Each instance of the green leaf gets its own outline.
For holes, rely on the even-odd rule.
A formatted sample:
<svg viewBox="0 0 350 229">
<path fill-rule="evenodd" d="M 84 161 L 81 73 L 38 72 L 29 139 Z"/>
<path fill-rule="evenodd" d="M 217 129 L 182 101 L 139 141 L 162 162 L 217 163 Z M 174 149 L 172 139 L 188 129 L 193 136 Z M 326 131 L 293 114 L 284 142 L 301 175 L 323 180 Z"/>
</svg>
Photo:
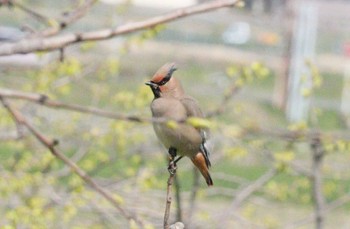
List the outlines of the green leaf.
<svg viewBox="0 0 350 229">
<path fill-rule="evenodd" d="M 187 123 L 191 125 L 196 128 L 211 128 L 212 124 L 209 120 L 203 118 L 195 117 L 191 117 L 187 119 L 186 122 Z"/>
<path fill-rule="evenodd" d="M 167 127 L 168 127 L 172 129 L 176 129 L 178 127 L 178 123 L 176 121 L 170 120 L 166 122 Z"/>
</svg>

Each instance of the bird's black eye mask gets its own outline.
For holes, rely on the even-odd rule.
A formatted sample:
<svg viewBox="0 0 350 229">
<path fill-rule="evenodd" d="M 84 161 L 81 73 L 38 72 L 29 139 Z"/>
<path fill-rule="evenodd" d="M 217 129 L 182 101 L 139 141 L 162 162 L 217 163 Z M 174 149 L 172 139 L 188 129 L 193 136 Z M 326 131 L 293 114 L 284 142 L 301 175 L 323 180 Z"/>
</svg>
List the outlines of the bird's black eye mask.
<svg viewBox="0 0 350 229">
<path fill-rule="evenodd" d="M 160 82 L 156 83 L 158 86 L 162 86 L 164 85 L 170 80 L 173 73 L 173 72 L 177 70 L 175 66 L 172 66 L 168 73 L 167 74 Z"/>
</svg>

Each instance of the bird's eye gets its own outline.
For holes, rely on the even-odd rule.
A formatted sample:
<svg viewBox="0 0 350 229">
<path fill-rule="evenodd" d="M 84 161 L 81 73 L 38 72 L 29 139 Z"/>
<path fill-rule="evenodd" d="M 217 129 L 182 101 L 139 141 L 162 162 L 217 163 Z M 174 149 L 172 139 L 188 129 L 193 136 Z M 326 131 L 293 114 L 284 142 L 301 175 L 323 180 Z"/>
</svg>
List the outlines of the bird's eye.
<svg viewBox="0 0 350 229">
<path fill-rule="evenodd" d="M 158 84 L 159 86 L 163 86 L 164 85 L 170 80 L 171 76 L 172 75 L 168 76 L 168 75 L 162 79 Z"/>
<path fill-rule="evenodd" d="M 160 86 L 162 86 L 168 82 L 171 78 L 173 73 L 176 69 L 175 67 L 172 67 L 169 71 L 167 75 L 157 84 Z"/>
</svg>

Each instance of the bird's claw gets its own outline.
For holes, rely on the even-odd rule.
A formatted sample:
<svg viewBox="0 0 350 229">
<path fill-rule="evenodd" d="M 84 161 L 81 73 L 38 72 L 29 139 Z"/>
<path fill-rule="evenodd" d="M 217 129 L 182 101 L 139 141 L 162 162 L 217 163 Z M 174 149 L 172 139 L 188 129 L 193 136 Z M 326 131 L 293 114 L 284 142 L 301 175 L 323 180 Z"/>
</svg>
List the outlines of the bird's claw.
<svg viewBox="0 0 350 229">
<path fill-rule="evenodd" d="M 172 175 L 174 175 L 176 173 L 177 167 L 175 162 L 174 161 L 173 159 L 172 161 L 170 161 L 168 168 L 169 173 Z"/>
</svg>

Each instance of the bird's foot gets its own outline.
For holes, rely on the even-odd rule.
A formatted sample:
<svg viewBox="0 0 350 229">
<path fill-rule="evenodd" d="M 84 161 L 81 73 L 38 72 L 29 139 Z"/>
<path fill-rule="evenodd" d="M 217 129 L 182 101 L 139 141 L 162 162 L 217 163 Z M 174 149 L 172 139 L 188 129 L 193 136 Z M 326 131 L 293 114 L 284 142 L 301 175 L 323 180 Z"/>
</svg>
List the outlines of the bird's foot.
<svg viewBox="0 0 350 229">
<path fill-rule="evenodd" d="M 169 163 L 168 170 L 171 175 L 174 175 L 176 172 L 177 168 L 175 160 L 171 160 Z"/>
<path fill-rule="evenodd" d="M 169 155 L 171 160 L 174 160 L 177 155 L 177 151 L 176 148 L 172 147 L 171 146 L 168 150 Z"/>
<path fill-rule="evenodd" d="M 177 153 L 177 152 L 176 148 L 172 147 L 170 147 L 168 151 L 170 158 L 169 164 L 168 166 L 168 170 L 171 175 L 174 175 L 176 172 L 177 167 L 176 164 L 177 161 L 175 160 Z"/>
</svg>

